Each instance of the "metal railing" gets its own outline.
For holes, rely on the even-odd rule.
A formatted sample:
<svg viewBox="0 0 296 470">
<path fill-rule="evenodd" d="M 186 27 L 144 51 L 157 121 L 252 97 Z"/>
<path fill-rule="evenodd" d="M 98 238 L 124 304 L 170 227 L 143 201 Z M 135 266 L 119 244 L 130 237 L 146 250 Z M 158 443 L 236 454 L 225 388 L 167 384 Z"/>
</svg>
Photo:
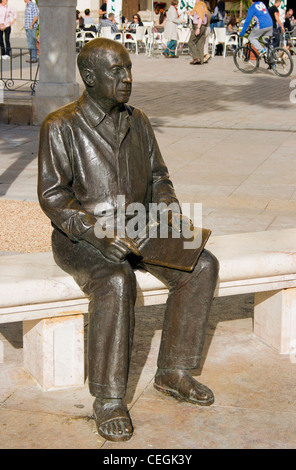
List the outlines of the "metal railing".
<svg viewBox="0 0 296 470">
<path fill-rule="evenodd" d="M 35 95 L 35 88 L 38 82 L 39 70 L 39 61 L 34 63 L 30 62 L 30 50 L 23 48 L 12 48 L 11 51 L 10 56 L 5 59 L 0 55 L 0 89 L 7 91 L 11 91 L 26 92 L 30 91 L 31 95 Z"/>
</svg>

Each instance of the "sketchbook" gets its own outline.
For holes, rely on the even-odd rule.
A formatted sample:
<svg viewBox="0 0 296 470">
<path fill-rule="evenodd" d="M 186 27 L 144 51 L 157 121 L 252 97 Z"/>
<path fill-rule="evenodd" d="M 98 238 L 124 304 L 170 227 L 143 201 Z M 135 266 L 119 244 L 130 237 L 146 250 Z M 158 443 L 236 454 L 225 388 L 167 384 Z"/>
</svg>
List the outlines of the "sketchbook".
<svg viewBox="0 0 296 470">
<path fill-rule="evenodd" d="M 194 227 L 189 233 L 193 233 L 189 239 L 189 234 L 179 233 L 170 228 L 168 231 L 168 235 L 165 239 L 159 236 L 151 238 L 144 238 L 137 241 L 137 245 L 142 257 L 142 261 L 148 264 L 158 265 L 190 272 L 194 269 L 199 257 L 203 250 L 211 234 L 211 230 L 204 228 L 198 228 Z"/>
</svg>

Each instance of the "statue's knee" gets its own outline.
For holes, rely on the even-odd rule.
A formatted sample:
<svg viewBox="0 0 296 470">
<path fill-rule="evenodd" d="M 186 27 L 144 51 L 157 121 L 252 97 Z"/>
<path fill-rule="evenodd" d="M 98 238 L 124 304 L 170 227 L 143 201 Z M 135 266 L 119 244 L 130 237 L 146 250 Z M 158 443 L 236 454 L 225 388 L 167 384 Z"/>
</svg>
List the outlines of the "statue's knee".
<svg viewBox="0 0 296 470">
<path fill-rule="evenodd" d="M 206 250 L 204 250 L 204 251 L 201 258 L 202 265 L 202 269 L 208 273 L 215 278 L 219 277 L 218 276 L 219 268 L 219 262 L 217 258 L 210 252 Z"/>
<path fill-rule="evenodd" d="M 105 269 L 99 266 L 98 270 L 93 270 L 91 278 L 87 285 L 87 290 L 91 299 L 94 300 L 98 299 L 107 295 L 115 298 L 123 295 L 127 293 L 131 296 L 136 295 L 136 281 L 134 272 L 128 263 L 116 264 L 110 265 Z"/>
<path fill-rule="evenodd" d="M 135 275 L 130 265 L 126 263 L 122 263 L 115 266 L 113 270 L 111 275 L 109 275 L 108 282 L 109 287 L 117 292 L 123 292 L 127 290 L 132 291 L 136 290 L 136 282 Z"/>
</svg>

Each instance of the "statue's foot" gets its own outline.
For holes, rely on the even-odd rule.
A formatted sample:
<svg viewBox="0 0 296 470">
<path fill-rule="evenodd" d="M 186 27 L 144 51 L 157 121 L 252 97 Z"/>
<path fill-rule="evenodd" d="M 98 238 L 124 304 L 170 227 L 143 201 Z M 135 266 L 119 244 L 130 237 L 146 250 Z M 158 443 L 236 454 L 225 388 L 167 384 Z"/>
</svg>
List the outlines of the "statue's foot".
<svg viewBox="0 0 296 470">
<path fill-rule="evenodd" d="M 177 369 L 158 369 L 155 378 L 154 386 L 156 390 L 166 394 L 172 396 L 178 400 L 184 401 L 203 406 L 208 406 L 214 403 L 214 394 L 210 389 L 193 378 L 187 370 Z"/>
<path fill-rule="evenodd" d="M 98 432 L 105 439 L 112 441 L 128 441 L 132 436 L 133 432 L 133 428 L 127 408 L 123 404 L 121 399 L 108 399 L 100 400 L 97 397 L 93 405 L 94 416 Z"/>
</svg>

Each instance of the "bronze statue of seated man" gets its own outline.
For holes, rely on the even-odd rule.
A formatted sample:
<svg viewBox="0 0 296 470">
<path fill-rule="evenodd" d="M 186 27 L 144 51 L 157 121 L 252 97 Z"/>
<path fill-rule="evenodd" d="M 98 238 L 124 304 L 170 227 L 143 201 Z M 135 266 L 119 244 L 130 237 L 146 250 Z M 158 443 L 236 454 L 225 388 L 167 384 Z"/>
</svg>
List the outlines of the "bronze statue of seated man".
<svg viewBox="0 0 296 470">
<path fill-rule="evenodd" d="M 178 204 L 174 189 L 147 116 L 140 110 L 126 104 L 129 100 L 132 88 L 131 60 L 126 49 L 118 42 L 102 38 L 89 41 L 78 55 L 78 67 L 86 89 L 79 99 L 51 113 L 43 122 L 40 134 L 38 192 L 41 207 L 53 224 L 52 246 L 55 260 L 60 267 L 72 276 L 89 298 L 88 355 L 88 373 L 90 393 L 94 396 L 94 415 L 99 434 L 108 440 L 121 441 L 131 439 L 133 426 L 126 406 L 123 402 L 126 391 L 134 327 L 134 308 L 137 290 L 134 269 L 140 266 L 162 280 L 169 288 L 154 386 L 157 390 L 194 404 L 209 405 L 215 401 L 212 391 L 194 379 L 189 371 L 199 366 L 203 347 L 208 316 L 218 276 L 218 261 L 208 250 L 203 250 L 194 269 L 190 272 L 145 263 L 141 258 L 137 242 L 129 235 L 96 237 L 97 207 L 117 212 L 118 195 L 124 196 L 126 204 L 141 203 L 148 211 L 150 203 Z M 168 225 L 173 224 L 174 216 L 169 214 Z"/>
</svg>

